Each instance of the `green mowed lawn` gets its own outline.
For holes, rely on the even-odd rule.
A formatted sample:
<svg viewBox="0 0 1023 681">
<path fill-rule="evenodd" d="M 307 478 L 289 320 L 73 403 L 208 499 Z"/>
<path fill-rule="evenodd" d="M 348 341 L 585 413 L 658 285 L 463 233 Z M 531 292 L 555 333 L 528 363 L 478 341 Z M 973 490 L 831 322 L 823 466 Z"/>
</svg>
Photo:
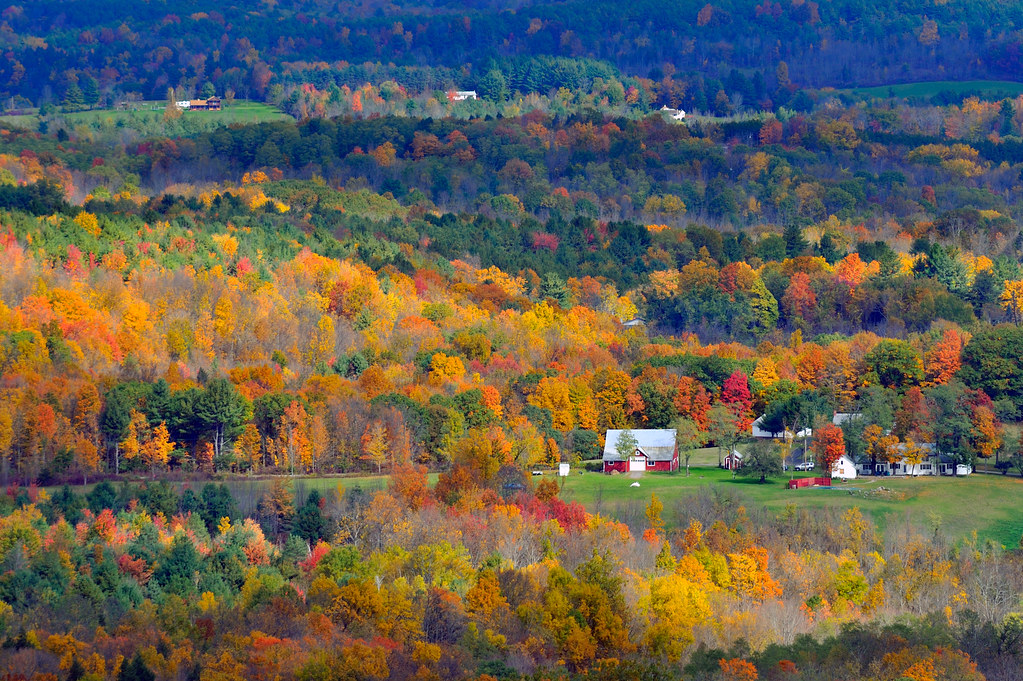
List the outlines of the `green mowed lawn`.
<svg viewBox="0 0 1023 681">
<path fill-rule="evenodd" d="M 277 480 L 289 486 L 300 503 L 315 489 L 323 495 L 340 490 L 342 494 L 357 493 L 372 494 L 387 487 L 389 479 L 388 475 L 372 476 L 355 475 L 351 476 L 252 476 L 236 475 L 218 479 L 168 482 L 179 494 L 188 488 L 198 494 L 206 484 L 226 485 L 231 492 L 242 514 L 247 515 L 253 513 L 261 497 Z M 126 477 L 121 481 L 110 481 L 118 489 L 122 484 L 143 485 L 151 483 L 144 477 Z M 78 494 L 87 494 L 95 488 L 96 482 L 85 485 L 71 485 L 72 490 Z M 61 489 L 61 485 L 42 487 L 51 495 Z M 436 483 L 438 475 L 434 473 L 427 476 L 431 485 Z"/>
<path fill-rule="evenodd" d="M 199 119 L 225 125 L 233 123 L 249 123 L 282 120 L 291 120 L 291 117 L 266 104 L 248 101 L 237 101 L 218 111 L 182 111 L 182 119 Z M 157 111 L 146 110 L 132 111 L 102 110 L 86 111 L 61 115 L 71 123 L 101 121 L 112 121 L 116 123 L 119 119 L 139 118 L 143 119 L 162 120 L 164 113 L 161 102 Z"/>
<path fill-rule="evenodd" d="M 936 526 L 951 537 L 964 538 L 976 531 L 981 540 L 989 539 L 1008 547 L 1016 547 L 1023 532 L 1023 480 L 1013 477 L 974 475 L 967 478 L 932 477 L 904 478 L 861 478 L 827 489 L 813 488 L 787 490 L 787 477 L 771 479 L 764 485 L 753 479 L 739 477 L 733 480 L 730 472 L 714 468 L 694 468 L 687 479 L 683 471 L 673 474 L 606 475 L 595 473 L 573 474 L 565 482 L 561 497 L 567 501 L 578 501 L 589 509 L 618 516 L 632 505 L 632 512 L 648 503 L 652 493 L 656 493 L 668 512 L 675 504 L 705 487 L 713 486 L 779 513 L 789 504 L 810 508 L 827 508 L 841 510 L 857 507 L 882 529 L 906 518 L 924 531 L 933 531 Z M 879 486 L 892 492 L 876 492 Z M 631 487 L 632 482 L 640 482 L 640 487 Z"/>
<path fill-rule="evenodd" d="M 292 117 L 269 105 L 257 102 L 238 100 L 219 111 L 183 111 L 181 123 L 195 122 L 207 125 L 225 126 L 235 123 L 253 123 L 286 120 L 292 120 Z M 157 110 L 150 110 L 148 106 L 154 103 L 146 103 L 138 110 L 126 110 L 102 109 L 69 113 L 56 113 L 55 117 L 65 119 L 69 125 L 113 125 L 154 124 L 162 122 L 164 111 L 162 102 L 156 104 Z M 38 115 L 25 115 L 21 116 L 0 116 L 0 121 L 21 127 L 31 129 L 38 127 L 39 119 Z"/>
<path fill-rule="evenodd" d="M 244 478 L 240 477 L 229 478 L 223 482 L 231 491 L 243 515 L 254 512 L 261 496 L 272 486 L 275 479 L 290 484 L 297 499 L 304 500 L 314 489 L 324 496 L 328 493 L 341 490 L 343 494 L 349 494 L 357 491 L 371 495 L 377 491 L 386 488 L 388 484 L 388 475 L 378 476 L 336 477 L 322 477 L 304 476 L 271 478 L 263 477 Z M 187 485 L 198 492 L 205 483 L 200 481 L 192 483 L 181 483 L 182 487 Z M 436 483 L 437 474 L 429 475 L 430 484 Z"/>
<path fill-rule="evenodd" d="M 965 539 L 975 532 L 980 540 L 991 540 L 1012 549 L 1018 545 L 1023 534 L 1023 479 L 1013 476 L 976 474 L 965 478 L 935 477 L 901 478 L 861 478 L 845 483 L 837 483 L 833 489 L 809 488 L 788 490 L 788 476 L 773 478 L 763 485 L 756 479 L 735 477 L 728 471 L 716 468 L 716 449 L 708 449 L 698 453 L 709 461 L 709 467 L 692 466 L 689 478 L 683 470 L 673 474 L 657 473 L 608 475 L 575 470 L 563 481 L 562 500 L 577 501 L 590 510 L 623 520 L 642 522 L 643 510 L 654 492 L 665 506 L 665 519 L 670 521 L 677 505 L 706 487 L 735 497 L 738 503 L 760 506 L 780 515 L 790 503 L 807 509 L 833 509 L 840 512 L 856 506 L 882 529 L 909 521 L 922 532 L 933 532 L 936 527 L 954 539 Z M 316 488 L 322 495 L 342 488 L 344 494 L 372 494 L 387 487 L 388 475 L 360 476 L 230 477 L 224 480 L 243 514 L 253 513 L 260 498 L 277 479 L 286 482 L 300 501 Z M 206 481 L 172 482 L 179 492 L 188 487 L 198 493 Z M 87 493 L 94 485 L 73 487 L 77 493 Z M 429 474 L 429 483 L 435 485 L 438 475 Z M 813 473 L 796 473 L 794 477 L 813 477 Z M 544 478 L 552 478 L 555 473 L 546 471 Z"/>
<path fill-rule="evenodd" d="M 9 115 L 0 115 L 0 123 L 6 124 L 12 126 L 26 129 L 34 131 L 38 128 L 39 119 L 37 115 L 27 114 L 29 115 L 19 115 L 15 116 Z"/>
<path fill-rule="evenodd" d="M 1015 96 L 1023 93 L 1023 83 L 1008 81 L 932 81 L 898 84 L 861 88 L 853 88 L 838 91 L 870 97 L 886 98 L 891 96 L 898 97 L 931 97 L 941 92 L 952 92 L 958 94 L 973 94 Z"/>
</svg>

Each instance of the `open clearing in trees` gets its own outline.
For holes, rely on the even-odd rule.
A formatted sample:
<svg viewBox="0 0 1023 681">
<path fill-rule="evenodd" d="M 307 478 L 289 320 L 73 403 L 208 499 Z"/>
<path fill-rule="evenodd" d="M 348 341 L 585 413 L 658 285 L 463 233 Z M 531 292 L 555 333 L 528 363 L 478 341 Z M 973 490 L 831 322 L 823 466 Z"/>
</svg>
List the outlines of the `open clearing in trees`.
<svg viewBox="0 0 1023 681">
<path fill-rule="evenodd" d="M 643 509 L 655 492 L 665 507 L 665 519 L 671 525 L 674 505 L 706 490 L 727 499 L 763 506 L 775 514 L 783 514 L 790 503 L 801 508 L 858 509 L 876 523 L 880 531 L 910 522 L 916 529 L 940 530 L 952 537 L 970 537 L 974 531 L 980 541 L 989 540 L 1014 549 L 1023 530 L 1019 499 L 1023 491 L 1023 480 L 1014 476 L 976 474 L 966 478 L 938 477 L 863 477 L 845 483 L 837 482 L 833 489 L 810 488 L 787 490 L 788 475 L 759 484 L 755 478 L 732 477 L 731 472 L 717 468 L 693 467 L 688 479 L 683 470 L 673 474 L 636 474 L 612 475 L 574 470 L 563 484 L 561 498 L 567 502 L 578 501 L 590 512 L 598 512 L 629 522 L 643 523 Z M 315 488 L 322 494 L 341 488 L 348 494 L 358 490 L 369 495 L 388 486 L 388 476 L 297 476 L 291 480 L 296 497 L 303 498 Z M 267 477 L 234 477 L 224 481 L 238 502 L 241 513 L 250 513 L 274 479 Z M 205 482 L 176 483 L 199 491 Z M 813 477 L 810 473 L 796 473 L 794 478 Z M 436 484 L 437 474 L 429 475 L 430 485 Z M 550 479 L 555 474 L 547 470 L 543 478 Z M 640 487 L 630 487 L 638 480 Z"/>
</svg>

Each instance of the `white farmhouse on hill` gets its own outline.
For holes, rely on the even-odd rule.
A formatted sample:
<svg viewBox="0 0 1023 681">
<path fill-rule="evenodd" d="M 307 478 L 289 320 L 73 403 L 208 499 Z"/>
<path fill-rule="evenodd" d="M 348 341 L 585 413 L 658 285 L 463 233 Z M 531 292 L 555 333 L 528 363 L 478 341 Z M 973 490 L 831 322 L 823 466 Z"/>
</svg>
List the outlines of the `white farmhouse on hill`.
<svg viewBox="0 0 1023 681">
<path fill-rule="evenodd" d="M 686 116 L 685 110 L 679 109 L 674 109 L 670 108 L 665 105 L 659 110 L 664 114 L 669 116 L 673 120 L 678 121 L 682 121 Z"/>
</svg>

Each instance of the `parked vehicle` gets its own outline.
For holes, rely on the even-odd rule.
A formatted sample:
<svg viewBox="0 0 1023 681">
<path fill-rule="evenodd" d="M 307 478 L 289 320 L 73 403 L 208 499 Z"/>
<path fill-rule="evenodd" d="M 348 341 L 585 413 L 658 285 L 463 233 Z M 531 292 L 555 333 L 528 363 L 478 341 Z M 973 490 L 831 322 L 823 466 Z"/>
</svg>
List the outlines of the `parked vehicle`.
<svg viewBox="0 0 1023 681">
<path fill-rule="evenodd" d="M 795 465 L 795 471 L 809 471 L 813 470 L 815 466 L 813 462 L 802 462 Z"/>
</svg>

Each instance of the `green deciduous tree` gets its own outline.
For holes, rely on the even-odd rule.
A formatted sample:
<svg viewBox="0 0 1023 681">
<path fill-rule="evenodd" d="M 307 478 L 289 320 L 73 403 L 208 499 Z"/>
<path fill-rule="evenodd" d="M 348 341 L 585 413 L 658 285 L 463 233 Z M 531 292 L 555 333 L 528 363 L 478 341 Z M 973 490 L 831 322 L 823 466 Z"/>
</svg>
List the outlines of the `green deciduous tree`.
<svg viewBox="0 0 1023 681">
<path fill-rule="evenodd" d="M 755 441 L 748 449 L 742 467 L 738 470 L 741 475 L 751 477 L 759 477 L 759 483 L 765 483 L 768 477 L 779 475 L 783 472 L 783 468 L 778 446 L 772 440 L 762 440 Z"/>
<path fill-rule="evenodd" d="M 919 353 L 906 341 L 888 339 L 880 342 L 864 357 L 868 373 L 866 379 L 871 383 L 902 391 L 911 386 L 919 384 L 923 379 L 923 364 Z"/>
<path fill-rule="evenodd" d="M 972 337 L 963 350 L 962 357 L 962 367 L 958 375 L 965 385 L 974 389 L 982 389 L 991 399 L 1010 398 L 1018 407 L 1023 407 L 1023 327 L 1002 325 L 993 328 L 980 330 Z"/>
<path fill-rule="evenodd" d="M 620 433 L 615 446 L 616 452 L 620 460 L 627 462 L 634 454 L 639 443 L 630 429 L 625 429 Z"/>
<path fill-rule="evenodd" d="M 680 456 L 684 459 L 687 478 L 690 473 L 690 459 L 694 451 L 703 445 L 706 441 L 706 433 L 700 429 L 698 425 L 693 419 L 685 417 L 679 417 L 672 422 L 672 426 L 676 431 L 676 440 L 678 449 Z"/>
</svg>

